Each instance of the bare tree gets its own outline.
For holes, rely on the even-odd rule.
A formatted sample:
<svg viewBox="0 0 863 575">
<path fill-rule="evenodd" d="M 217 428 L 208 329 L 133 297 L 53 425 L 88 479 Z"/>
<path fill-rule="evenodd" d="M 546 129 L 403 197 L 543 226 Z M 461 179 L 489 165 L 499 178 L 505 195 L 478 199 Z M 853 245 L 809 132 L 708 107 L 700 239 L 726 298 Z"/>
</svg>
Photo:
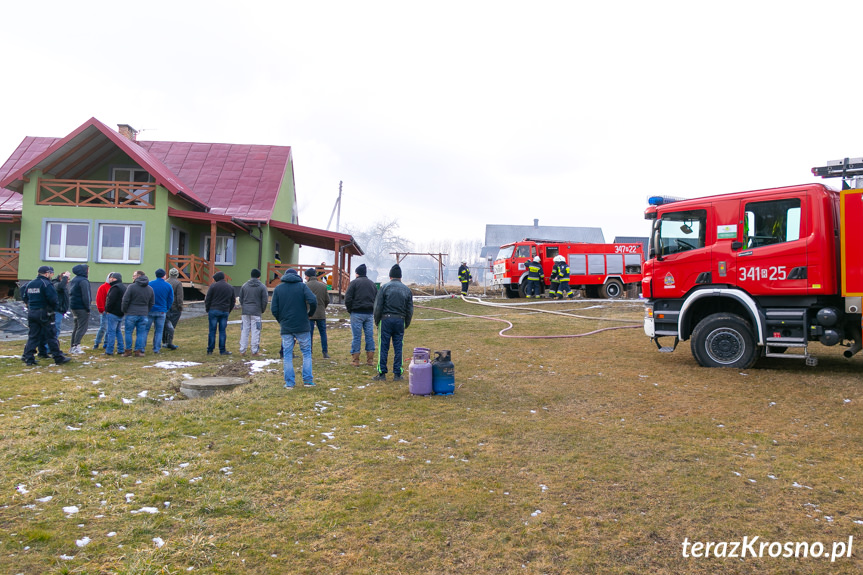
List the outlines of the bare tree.
<svg viewBox="0 0 863 575">
<path fill-rule="evenodd" d="M 377 269 L 388 268 L 395 261 L 392 252 L 405 252 L 412 251 L 411 242 L 404 237 L 398 234 L 399 225 L 397 219 L 385 219 L 374 223 L 371 227 L 362 229 L 354 228 L 349 225 L 345 225 L 345 233 L 350 234 L 357 242 L 366 254 L 362 257 L 368 266 Z"/>
</svg>

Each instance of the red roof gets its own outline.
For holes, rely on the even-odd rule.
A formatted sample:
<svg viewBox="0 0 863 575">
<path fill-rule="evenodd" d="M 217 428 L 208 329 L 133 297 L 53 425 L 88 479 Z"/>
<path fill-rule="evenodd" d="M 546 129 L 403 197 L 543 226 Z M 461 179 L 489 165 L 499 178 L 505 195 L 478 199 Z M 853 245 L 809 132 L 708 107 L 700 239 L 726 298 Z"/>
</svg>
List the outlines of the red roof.
<svg viewBox="0 0 863 575">
<path fill-rule="evenodd" d="M 20 211 L 20 191 L 23 187 L 23 177 L 31 170 L 50 166 L 52 174 L 59 178 L 79 179 L 82 175 L 76 171 L 84 159 L 101 153 L 109 146 L 118 146 L 153 176 L 157 183 L 214 214 L 225 215 L 244 220 L 269 222 L 283 179 L 292 161 L 290 146 L 274 146 L 146 141 L 131 141 L 95 118 L 91 119 L 63 139 L 26 137 L 0 169 L 0 188 L 8 188 L 0 192 L 0 211 L 6 211 L 6 197 L 10 202 L 17 196 Z"/>
<path fill-rule="evenodd" d="M 166 165 L 195 191 L 210 208 L 211 213 L 229 215 L 240 219 L 266 222 L 270 220 L 283 179 L 292 161 L 290 146 L 278 146 L 194 143 L 186 142 L 155 142 L 139 141 L 138 144 Z"/>
</svg>

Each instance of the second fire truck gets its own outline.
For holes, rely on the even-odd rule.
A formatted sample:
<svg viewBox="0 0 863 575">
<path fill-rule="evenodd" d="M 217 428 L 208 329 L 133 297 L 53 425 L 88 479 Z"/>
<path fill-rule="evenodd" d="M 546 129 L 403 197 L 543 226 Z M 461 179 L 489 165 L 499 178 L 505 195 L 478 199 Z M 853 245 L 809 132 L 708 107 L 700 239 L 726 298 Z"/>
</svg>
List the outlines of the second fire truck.
<svg viewBox="0 0 863 575">
<path fill-rule="evenodd" d="M 623 297 L 628 286 L 636 289 L 642 278 L 643 248 L 640 243 L 595 244 L 535 239 L 525 239 L 501 246 L 493 265 L 493 285 L 501 286 L 508 298 L 524 297 L 527 278 L 526 262 L 539 256 L 545 278 L 540 287 L 544 292 L 548 287 L 555 256 L 563 256 L 570 267 L 570 287 L 574 290 L 583 289 L 587 298 L 599 297 L 613 299 Z"/>
</svg>

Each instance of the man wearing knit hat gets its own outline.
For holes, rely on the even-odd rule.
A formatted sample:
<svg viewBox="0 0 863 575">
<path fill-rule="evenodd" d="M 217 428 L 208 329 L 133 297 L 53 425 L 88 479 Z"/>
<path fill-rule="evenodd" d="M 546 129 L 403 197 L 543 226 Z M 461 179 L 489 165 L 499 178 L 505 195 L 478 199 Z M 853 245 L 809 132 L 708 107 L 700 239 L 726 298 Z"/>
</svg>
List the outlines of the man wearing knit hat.
<svg viewBox="0 0 863 575">
<path fill-rule="evenodd" d="M 285 386 L 286 390 L 293 390 L 296 382 L 292 358 L 295 341 L 299 344 L 302 355 L 302 379 L 305 387 L 314 387 L 311 348 L 311 338 L 309 328 L 309 318 L 315 313 L 317 306 L 317 298 L 302 280 L 294 268 L 288 268 L 282 277 L 281 282 L 274 290 L 270 307 L 271 312 L 280 325 L 280 332 L 284 354 L 283 367 Z"/>
<path fill-rule="evenodd" d="M 352 357 L 351 365 L 358 368 L 360 364 L 360 353 L 363 334 L 365 335 L 366 365 L 370 366 L 374 365 L 375 346 L 374 339 L 374 322 L 373 318 L 374 304 L 377 293 L 377 289 L 374 283 L 366 277 L 367 269 L 365 264 L 361 264 L 355 270 L 356 278 L 350 282 L 345 294 L 344 302 L 347 310 L 350 315 L 352 338 L 350 353 Z"/>
<path fill-rule="evenodd" d="M 253 356 L 259 356 L 260 341 L 262 322 L 262 314 L 267 309 L 269 294 L 267 288 L 260 280 L 261 272 L 257 269 L 252 269 L 250 273 L 250 279 L 244 283 L 240 290 L 239 299 L 241 310 L 241 331 L 239 347 L 240 354 L 245 355 L 249 347 Z"/>
<path fill-rule="evenodd" d="M 404 332 L 411 322 L 413 310 L 412 291 L 401 282 L 402 270 L 397 263 L 391 269 L 389 273 L 390 281 L 381 287 L 377 294 L 374 306 L 374 320 L 379 330 L 380 345 L 377 370 L 378 374 L 372 381 L 386 381 L 388 351 L 392 340 L 393 348 L 393 367 L 394 381 L 402 381 L 402 349 Z"/>
<path fill-rule="evenodd" d="M 213 281 L 208 288 L 205 298 L 205 309 L 208 313 L 209 327 L 207 350 L 208 356 L 213 353 L 216 343 L 216 333 L 218 328 L 219 336 L 218 342 L 220 355 L 232 355 L 226 348 L 226 333 L 228 316 L 234 307 L 236 298 L 233 287 L 225 281 L 225 274 L 220 271 L 213 275 Z"/>
<path fill-rule="evenodd" d="M 178 348 L 173 342 L 176 327 L 182 314 L 184 299 L 183 285 L 179 279 L 179 270 L 176 268 L 171 268 L 168 273 L 169 277 L 167 281 L 171 286 L 173 290 L 173 302 L 170 309 L 167 311 L 163 335 L 163 341 L 164 345 L 167 349 L 174 350 Z"/>
<path fill-rule="evenodd" d="M 317 271 L 313 268 L 308 268 L 305 272 L 308 287 L 316 297 L 317 303 L 317 307 L 315 313 L 309 316 L 310 336 L 310 342 L 313 342 L 314 332 L 315 325 L 317 325 L 321 341 L 322 357 L 329 360 L 326 326 L 326 308 L 329 304 L 329 293 L 325 284 L 318 280 Z"/>
<path fill-rule="evenodd" d="M 154 293 L 154 303 L 148 315 L 147 332 L 149 333 L 150 327 L 154 325 L 153 338 L 153 353 L 159 354 L 162 346 L 164 329 L 168 310 L 172 307 L 174 290 L 172 286 L 164 279 L 166 273 L 164 269 L 159 268 L 155 272 L 156 279 L 149 283 Z"/>
</svg>

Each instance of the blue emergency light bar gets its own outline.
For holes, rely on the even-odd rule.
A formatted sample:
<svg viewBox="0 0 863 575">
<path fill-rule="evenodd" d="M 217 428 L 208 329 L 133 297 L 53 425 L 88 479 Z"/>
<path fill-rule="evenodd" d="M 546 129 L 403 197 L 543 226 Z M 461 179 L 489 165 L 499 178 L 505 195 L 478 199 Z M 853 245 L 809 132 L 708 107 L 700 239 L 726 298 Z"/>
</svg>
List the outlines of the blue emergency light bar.
<svg viewBox="0 0 863 575">
<path fill-rule="evenodd" d="M 648 204 L 654 206 L 658 206 L 673 203 L 678 201 L 682 201 L 686 198 L 671 196 L 667 196 L 664 195 L 660 196 L 652 196 L 648 198 Z"/>
</svg>

